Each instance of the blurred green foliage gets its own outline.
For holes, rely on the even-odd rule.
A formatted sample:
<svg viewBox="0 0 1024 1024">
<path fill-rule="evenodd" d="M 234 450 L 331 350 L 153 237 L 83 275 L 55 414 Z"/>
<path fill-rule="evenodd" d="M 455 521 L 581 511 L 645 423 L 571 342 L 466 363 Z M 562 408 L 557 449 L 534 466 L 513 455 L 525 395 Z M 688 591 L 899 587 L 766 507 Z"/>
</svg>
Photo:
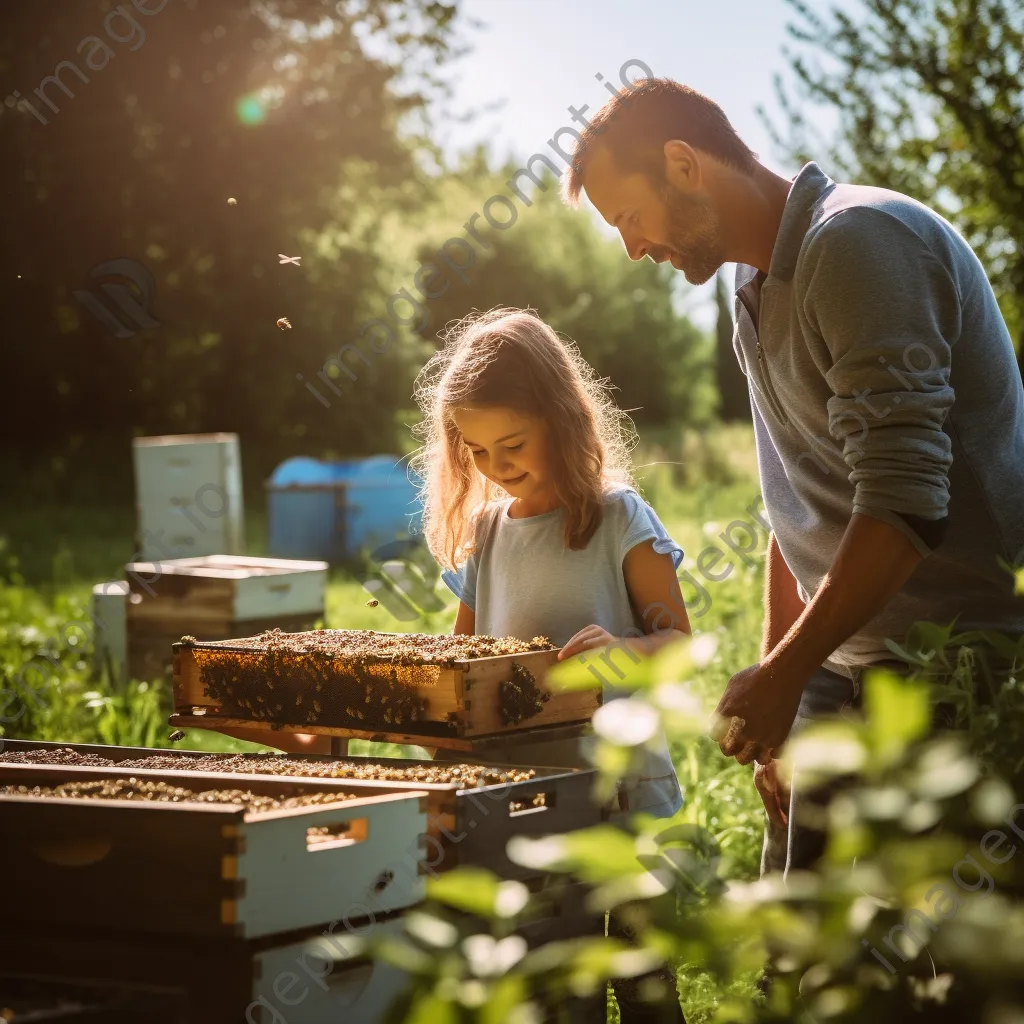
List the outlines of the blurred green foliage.
<svg viewBox="0 0 1024 1024">
<path fill-rule="evenodd" d="M 586 903 L 596 911 L 629 906 L 640 940 L 635 949 L 599 937 L 527 951 L 521 947 L 500 977 L 502 1001 L 524 994 L 515 1020 L 541 1020 L 535 981 L 543 969 L 548 989 L 581 995 L 599 991 L 606 978 L 636 975 L 660 962 L 691 965 L 713 980 L 710 1000 L 684 982 L 681 988 L 688 1021 L 757 1024 L 772 1022 L 998 1022 L 1019 1019 L 1024 1010 L 1024 874 L 1015 856 L 1024 831 L 1016 796 L 1000 774 L 1020 757 L 1016 733 L 999 734 L 984 760 L 971 750 L 971 731 L 934 731 L 932 709 L 946 698 L 942 673 L 907 678 L 879 670 L 868 675 L 863 717 L 815 724 L 791 742 L 785 761 L 809 785 L 829 786 L 822 826 L 830 836 L 825 855 L 813 871 L 743 882 L 722 855 L 723 830 L 638 814 L 624 831 L 605 825 L 566 836 L 512 840 L 510 857 L 534 871 L 563 873 L 592 887 Z M 650 716 L 679 741 L 698 741 L 713 704 L 703 699 L 699 678 L 714 656 L 706 636 L 665 649 L 628 673 L 634 696 L 604 708 L 594 724 L 604 746 L 638 748 L 650 733 L 636 724 Z M 488 969 L 528 903 L 468 936 L 449 932 L 443 980 L 430 957 L 421 959 L 406 1007 L 447 1004 L 450 1020 L 477 1022 L 497 982 Z M 430 889 L 437 909 L 424 911 L 418 928 L 380 954 L 411 965 L 418 943 L 432 934 L 429 918 L 465 904 L 455 876 L 446 876 L 444 885 Z M 998 678 L 997 688 L 1016 693 L 1024 659 L 1016 656 Z M 765 996 L 757 993 L 752 983 L 767 963 L 773 975 Z M 598 757 L 611 777 L 622 769 L 618 757 Z M 916 634 L 941 639 L 935 628 L 922 624 Z M 561 671 L 570 686 L 577 671 L 570 664 Z M 475 890 L 486 892 L 486 878 L 474 877 Z M 1002 646 L 990 636 L 971 643 Z M 950 671 L 959 659 L 943 654 Z"/>
</svg>

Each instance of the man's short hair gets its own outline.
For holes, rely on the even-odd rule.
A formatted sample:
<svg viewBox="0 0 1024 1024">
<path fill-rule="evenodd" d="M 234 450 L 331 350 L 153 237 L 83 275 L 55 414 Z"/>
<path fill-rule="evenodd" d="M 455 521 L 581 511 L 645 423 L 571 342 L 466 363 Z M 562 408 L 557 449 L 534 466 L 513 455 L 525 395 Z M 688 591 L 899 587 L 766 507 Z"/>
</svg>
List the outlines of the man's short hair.
<svg viewBox="0 0 1024 1024">
<path fill-rule="evenodd" d="M 602 107 L 582 130 L 570 166 L 566 169 L 562 184 L 562 198 L 571 206 L 578 206 L 585 168 L 595 148 L 606 148 L 618 168 L 627 173 L 643 172 L 656 181 L 664 180 L 664 146 L 667 141 L 680 140 L 726 164 L 746 173 L 751 173 L 757 162 L 756 156 L 741 139 L 718 104 L 695 90 L 672 80 L 662 78 L 641 80 L 632 88 L 625 88 Z"/>
</svg>

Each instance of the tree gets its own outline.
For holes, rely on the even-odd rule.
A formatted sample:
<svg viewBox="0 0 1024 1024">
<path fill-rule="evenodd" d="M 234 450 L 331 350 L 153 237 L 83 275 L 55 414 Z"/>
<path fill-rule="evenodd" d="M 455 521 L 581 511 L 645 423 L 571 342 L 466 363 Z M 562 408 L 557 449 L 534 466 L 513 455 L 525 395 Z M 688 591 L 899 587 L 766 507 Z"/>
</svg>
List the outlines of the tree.
<svg viewBox="0 0 1024 1024">
<path fill-rule="evenodd" d="M 1024 4 L 1019 0 L 862 0 L 863 19 L 834 6 L 828 16 L 820 16 L 803 0 L 787 0 L 799 19 L 788 30 L 803 49 L 787 54 L 804 100 L 831 108 L 839 120 L 839 137 L 826 142 L 811 127 L 777 76 L 776 89 L 790 128 L 785 139 L 774 129 L 762 107 L 759 112 L 778 144 L 801 161 L 827 157 L 835 168 L 852 180 L 897 190 L 919 199 L 955 223 L 982 259 L 1018 348 L 1018 359 L 1024 373 L 1024 61 Z M 828 69 L 811 58 L 808 47 L 827 58 Z"/>
<path fill-rule="evenodd" d="M 558 197 L 555 176 L 547 174 L 529 196 L 529 206 L 517 202 L 516 221 L 502 232 L 482 225 L 483 242 L 467 283 L 428 304 L 430 319 L 420 331 L 423 338 L 432 341 L 446 325 L 472 312 L 499 305 L 533 308 L 552 327 L 577 343 L 584 358 L 617 389 L 616 400 L 640 426 L 707 422 L 713 415 L 712 353 L 708 338 L 672 307 L 673 273 L 669 267 L 627 260 L 619 244 L 603 237 L 586 214 L 568 209 Z M 462 197 L 457 225 L 490 195 L 508 193 L 507 183 L 517 166 L 513 163 L 492 175 L 478 159 L 449 185 Z M 424 242 L 419 255 L 429 261 L 444 235 Z"/>
<path fill-rule="evenodd" d="M 376 213 L 416 205 L 429 190 L 406 125 L 436 91 L 435 71 L 452 53 L 454 5 L 424 0 L 239 0 L 235 3 L 153 0 L 114 7 L 106 0 L 51 1 L 5 6 L 0 37 L 0 72 L 21 94 L 0 105 L 0 195 L 4 252 L 0 257 L 0 298 L 5 312 L 4 357 L 13 399 L 0 404 L 0 435 L 52 446 L 107 433 L 128 458 L 127 440 L 133 432 L 240 430 L 250 450 L 271 458 L 290 445 L 331 440 L 353 453 L 390 445 L 393 413 L 412 374 L 396 372 L 402 353 L 388 352 L 367 373 L 358 397 L 325 413 L 296 377 L 313 371 L 383 303 L 394 268 L 379 235 Z M 90 268 L 123 256 L 143 263 L 155 279 L 153 314 L 160 326 L 127 339 L 114 337 L 73 295 L 88 286 Z M 278 266 L 278 252 L 304 256 L 302 267 Z M 283 315 L 295 325 L 289 332 L 274 326 Z"/>
</svg>

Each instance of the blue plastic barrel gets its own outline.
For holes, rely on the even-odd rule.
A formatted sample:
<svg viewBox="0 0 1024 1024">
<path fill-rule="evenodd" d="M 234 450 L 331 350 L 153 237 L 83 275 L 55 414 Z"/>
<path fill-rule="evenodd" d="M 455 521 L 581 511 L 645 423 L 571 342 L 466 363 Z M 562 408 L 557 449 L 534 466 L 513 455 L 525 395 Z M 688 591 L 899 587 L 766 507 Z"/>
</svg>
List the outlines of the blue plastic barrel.
<svg viewBox="0 0 1024 1024">
<path fill-rule="evenodd" d="M 397 456 L 381 455 L 360 459 L 330 462 L 304 457 L 290 458 L 276 468 L 266 485 L 268 498 L 268 550 L 271 557 L 346 561 L 418 529 L 422 511 L 414 482 Z"/>
</svg>

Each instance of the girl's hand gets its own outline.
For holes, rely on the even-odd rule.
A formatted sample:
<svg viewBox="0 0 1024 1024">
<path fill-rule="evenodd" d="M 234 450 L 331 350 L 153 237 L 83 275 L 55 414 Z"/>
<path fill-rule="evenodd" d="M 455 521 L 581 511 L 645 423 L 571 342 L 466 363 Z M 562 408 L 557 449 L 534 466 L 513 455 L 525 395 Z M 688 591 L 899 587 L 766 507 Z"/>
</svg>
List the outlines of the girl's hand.
<svg viewBox="0 0 1024 1024">
<path fill-rule="evenodd" d="M 615 637 L 606 630 L 596 624 L 592 624 L 577 632 L 558 653 L 558 660 L 562 660 L 591 649 L 600 648 L 612 644 L 620 642 L 620 638 Z"/>
</svg>

